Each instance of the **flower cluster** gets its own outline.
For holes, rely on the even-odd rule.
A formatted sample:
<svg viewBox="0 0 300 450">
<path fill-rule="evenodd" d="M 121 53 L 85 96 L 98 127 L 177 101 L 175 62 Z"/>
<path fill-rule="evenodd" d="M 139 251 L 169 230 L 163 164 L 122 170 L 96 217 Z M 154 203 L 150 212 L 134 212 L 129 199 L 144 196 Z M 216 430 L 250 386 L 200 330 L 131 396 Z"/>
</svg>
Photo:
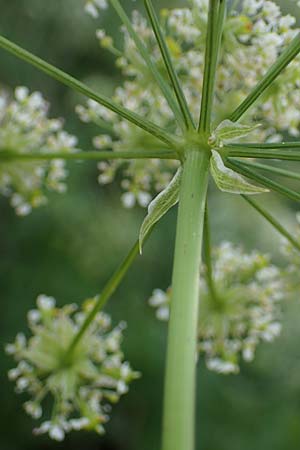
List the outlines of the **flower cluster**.
<svg viewBox="0 0 300 450">
<path fill-rule="evenodd" d="M 219 124 L 246 96 L 298 31 L 295 27 L 295 18 L 281 13 L 279 6 L 271 1 L 251 0 L 244 0 L 238 12 L 231 8 L 226 20 L 217 77 L 214 124 Z M 194 120 L 198 121 L 200 97 L 202 92 L 208 0 L 189 0 L 189 7 L 169 10 L 161 10 L 160 21 L 181 84 Z M 101 45 L 118 56 L 116 62 L 126 79 L 124 85 L 116 89 L 114 97 L 116 101 L 153 121 L 175 134 L 180 132 L 168 105 L 126 29 L 122 27 L 124 42 L 122 50 L 115 49 L 113 41 L 103 30 L 98 30 L 97 35 Z M 253 107 L 247 115 L 248 123 L 259 121 L 264 125 L 255 131 L 256 141 L 275 141 L 280 139 L 280 132 L 287 132 L 295 136 L 299 136 L 300 114 L 299 108 L 300 94 L 299 76 L 300 72 L 299 56 L 297 57 L 264 96 L 261 103 Z M 158 141 L 90 100 L 86 107 L 79 106 L 78 111 L 83 121 L 107 126 L 108 133 L 94 138 L 95 146 L 99 149 L 123 150 L 162 149 L 162 144 Z M 177 163 L 173 161 L 145 161 L 126 162 L 122 186 L 125 192 L 122 198 L 125 206 L 132 207 L 136 202 L 145 207 L 154 194 L 162 190 L 170 180 L 177 167 Z M 160 72 L 168 81 L 162 60 L 154 35 L 145 18 L 135 10 L 132 16 L 132 24 L 139 37 L 143 42 Z M 109 183 L 114 179 L 117 169 L 125 164 L 118 161 L 98 164 L 100 170 L 99 183 Z M 97 9 L 105 7 L 107 2 L 94 0 Z"/>
<path fill-rule="evenodd" d="M 205 355 L 207 367 L 220 373 L 237 373 L 239 369 L 239 361 L 241 357 L 246 361 L 253 361 L 255 350 L 260 341 L 270 342 L 280 334 L 281 328 L 280 319 L 281 311 L 280 302 L 284 296 L 284 283 L 280 276 L 280 270 L 275 266 L 270 264 L 269 256 L 254 251 L 249 254 L 245 254 L 242 249 L 224 241 L 215 251 L 213 257 L 213 279 L 215 288 L 213 293 L 206 279 L 206 270 L 204 265 L 201 272 L 200 285 L 199 341 L 198 346 L 200 354 Z M 164 292 L 156 289 L 149 301 L 151 305 L 156 308 L 156 315 L 161 320 L 168 320 L 171 291 Z"/>
<path fill-rule="evenodd" d="M 15 208 L 17 214 L 23 216 L 28 214 L 32 209 L 45 203 L 46 199 L 44 192 L 44 188 L 59 192 L 64 192 L 66 188 L 64 181 L 67 175 L 64 161 L 60 159 L 55 159 L 50 162 L 33 160 L 9 159 L 9 153 L 17 153 L 29 155 L 38 152 L 42 153 L 71 152 L 76 151 L 77 139 L 64 131 L 62 121 L 58 119 L 51 119 L 47 118 L 48 110 L 48 105 L 39 92 L 30 93 L 26 87 L 18 87 L 15 91 L 15 96 L 11 101 L 5 92 L 0 93 L 0 152 L 8 157 L 1 160 L 0 177 L 0 192 L 10 198 L 11 205 Z"/>
<path fill-rule="evenodd" d="M 98 313 L 87 332 L 72 350 L 70 345 L 97 299 L 91 299 L 86 301 L 80 310 L 73 304 L 60 308 L 55 307 L 55 299 L 41 294 L 37 299 L 37 308 L 28 312 L 28 321 L 32 336 L 27 340 L 23 334 L 18 334 L 14 343 L 6 346 L 7 353 L 13 355 L 19 365 L 9 371 L 9 379 L 16 381 L 16 391 L 20 393 L 27 392 L 32 398 L 24 404 L 26 412 L 37 420 L 43 416 L 42 403 L 47 397 L 52 397 L 54 401 L 50 418 L 42 423 L 39 428 L 33 430 L 36 434 L 49 433 L 50 437 L 58 441 L 63 440 L 66 432 L 79 429 L 94 430 L 101 435 L 104 431 L 103 424 L 107 421 L 111 403 L 117 402 L 121 396 L 128 391 L 128 384 L 139 376 L 124 359 L 120 346 L 123 338 L 124 323 L 120 323 L 117 327 L 112 328 L 110 317 L 102 312 Z"/>
</svg>

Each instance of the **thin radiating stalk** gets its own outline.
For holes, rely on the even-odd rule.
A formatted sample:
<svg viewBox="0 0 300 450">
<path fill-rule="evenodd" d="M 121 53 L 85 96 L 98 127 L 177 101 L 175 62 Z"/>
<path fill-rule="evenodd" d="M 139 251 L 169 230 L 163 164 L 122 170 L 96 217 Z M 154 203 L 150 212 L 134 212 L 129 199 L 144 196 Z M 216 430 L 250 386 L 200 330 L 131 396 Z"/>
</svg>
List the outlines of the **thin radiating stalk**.
<svg viewBox="0 0 300 450">
<path fill-rule="evenodd" d="M 248 196 L 244 195 L 241 195 L 252 207 L 270 223 L 275 229 L 291 243 L 296 250 L 300 251 L 300 244 L 277 220 L 274 216 L 273 216 L 261 206 L 252 198 Z"/>
<path fill-rule="evenodd" d="M 234 170 L 242 175 L 247 177 L 271 190 L 279 193 L 282 195 L 295 201 L 300 201 L 300 194 L 297 192 L 284 186 L 283 185 L 268 178 L 248 168 L 247 166 L 240 162 L 232 159 L 233 158 L 229 158 L 225 160 L 225 165 Z"/>
<path fill-rule="evenodd" d="M 276 175 L 282 176 L 287 178 L 292 179 L 300 180 L 300 173 L 298 173 L 284 169 L 268 165 L 253 162 L 243 161 L 243 165 L 245 166 L 245 165 L 251 168 L 262 170 Z"/>
<path fill-rule="evenodd" d="M 221 44 L 224 21 L 226 16 L 226 0 L 210 0 L 209 7 L 209 12 L 206 45 L 204 75 L 202 95 L 201 107 L 198 131 L 206 134 L 210 132 L 212 110 L 213 104 L 216 76 L 216 71 Z"/>
<path fill-rule="evenodd" d="M 292 41 L 282 53 L 261 80 L 246 98 L 230 116 L 229 119 L 235 122 L 239 120 L 246 112 L 266 90 L 281 73 L 298 54 L 300 50 L 300 34 L 299 32 Z"/>
<path fill-rule="evenodd" d="M 235 148 L 235 147 L 240 148 L 248 148 L 269 149 L 290 149 L 294 148 L 296 149 L 300 149 L 300 142 L 298 141 L 292 141 L 290 142 L 286 142 L 266 143 L 248 143 L 230 144 L 230 147 Z"/>
<path fill-rule="evenodd" d="M 128 32 L 135 44 L 141 56 L 144 60 L 155 81 L 156 81 L 161 91 L 169 105 L 176 119 L 182 130 L 186 129 L 185 128 L 182 115 L 176 103 L 173 92 L 160 73 L 154 62 L 152 60 L 149 54 L 148 50 L 143 43 L 132 25 L 130 20 L 125 11 L 118 0 L 110 0 L 110 2 L 113 7 L 123 23 L 125 25 Z"/>
<path fill-rule="evenodd" d="M 0 35 L 0 47 L 19 58 L 34 66 L 48 75 L 91 99 L 117 114 L 126 120 L 149 133 L 168 145 L 173 148 L 177 148 L 177 141 L 168 133 L 164 129 L 135 113 L 122 106 L 117 104 L 106 97 L 96 92 L 72 76 L 66 73 L 17 45 Z"/>
<path fill-rule="evenodd" d="M 63 152 L 47 153 L 38 152 L 24 153 L 0 150 L 0 160 L 8 161 L 23 160 L 21 161 L 42 160 L 51 160 L 55 159 L 74 160 L 92 160 L 99 161 L 103 160 L 128 159 L 179 159 L 179 156 L 174 152 L 161 150 L 155 151 L 147 151 L 149 150 L 141 151 L 91 151 L 68 153 Z"/>
<path fill-rule="evenodd" d="M 132 248 L 124 260 L 109 280 L 104 288 L 102 292 L 98 297 L 96 302 L 94 306 L 88 315 L 77 333 L 74 337 L 69 347 L 66 352 L 66 358 L 70 357 L 70 356 L 86 332 L 93 321 L 97 313 L 102 309 L 118 287 L 122 281 L 124 277 L 139 253 L 139 241 L 137 241 Z"/>
<path fill-rule="evenodd" d="M 222 152 L 227 156 L 245 158 L 275 159 L 281 160 L 294 161 L 300 161 L 300 149 L 296 148 L 286 149 L 277 148 L 279 149 L 263 148 L 235 146 L 229 145 L 231 146 L 223 146 Z"/>
<path fill-rule="evenodd" d="M 190 129 L 194 128 L 193 120 L 182 89 L 175 69 L 173 65 L 170 53 L 166 42 L 160 26 L 159 21 L 156 14 L 151 0 L 144 0 L 146 10 L 154 33 L 167 71 L 175 93 L 177 100 L 187 128 Z"/>
<path fill-rule="evenodd" d="M 209 153 L 198 149 L 189 149 L 186 154 L 180 193 L 172 284 L 172 290 L 171 309 L 169 325 L 164 397 L 163 434 L 162 450 L 195 450 L 195 409 L 196 387 L 196 364 L 198 325 L 199 301 L 199 270 L 201 259 L 202 238 L 208 179 Z"/>
</svg>

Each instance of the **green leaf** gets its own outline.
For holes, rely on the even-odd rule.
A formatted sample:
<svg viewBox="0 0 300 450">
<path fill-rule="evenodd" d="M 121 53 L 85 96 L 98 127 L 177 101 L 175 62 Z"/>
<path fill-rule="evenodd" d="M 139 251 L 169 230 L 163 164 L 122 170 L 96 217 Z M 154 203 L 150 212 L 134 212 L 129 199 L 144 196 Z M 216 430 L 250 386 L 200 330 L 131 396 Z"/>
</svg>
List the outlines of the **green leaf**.
<svg viewBox="0 0 300 450">
<path fill-rule="evenodd" d="M 247 194 L 247 195 L 264 193 L 269 191 L 268 189 L 262 188 L 249 183 L 246 179 L 234 171 L 225 166 L 222 159 L 221 155 L 216 151 L 212 150 L 212 156 L 210 162 L 210 166 L 211 174 L 218 188 L 222 191 L 235 194 Z"/>
<path fill-rule="evenodd" d="M 213 132 L 208 141 L 210 145 L 223 146 L 223 143 L 227 143 L 240 138 L 246 136 L 252 132 L 260 126 L 260 124 L 252 125 L 246 125 L 238 123 L 233 122 L 227 119 L 222 121 L 218 126 Z"/>
<path fill-rule="evenodd" d="M 142 248 L 146 237 L 156 223 L 178 202 L 179 196 L 179 191 L 182 175 L 182 168 L 180 167 L 177 171 L 175 175 L 167 187 L 159 194 L 155 197 L 153 201 L 149 204 L 148 209 L 148 213 L 143 222 L 140 230 L 139 237 L 139 243 L 140 253 L 142 253 Z"/>
</svg>

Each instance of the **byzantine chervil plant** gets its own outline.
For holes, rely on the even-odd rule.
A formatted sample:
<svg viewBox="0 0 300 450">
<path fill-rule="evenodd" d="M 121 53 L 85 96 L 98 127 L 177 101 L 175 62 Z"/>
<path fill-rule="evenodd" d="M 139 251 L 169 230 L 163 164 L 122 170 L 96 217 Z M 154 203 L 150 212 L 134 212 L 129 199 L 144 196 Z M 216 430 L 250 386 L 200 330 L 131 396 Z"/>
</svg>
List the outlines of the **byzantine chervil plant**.
<svg viewBox="0 0 300 450">
<path fill-rule="evenodd" d="M 89 98 L 87 103 L 76 108 L 82 122 L 94 122 L 103 131 L 93 138 L 95 149 L 89 152 L 76 149 L 76 139 L 62 131 L 62 122 L 48 118 L 46 104 L 41 95 L 18 87 L 13 99 L 3 92 L 0 104 L 0 157 L 2 161 L 0 183 L 2 192 L 9 197 L 18 214 L 23 215 L 44 201 L 43 187 L 64 191 L 65 159 L 98 161 L 100 185 L 112 182 L 117 171 L 122 170 L 122 203 L 128 208 L 137 203 L 148 209 L 136 243 L 98 296 L 83 303 L 82 308 L 71 304 L 58 309 L 52 296 L 40 295 L 36 307 L 27 314 L 31 337 L 20 333 L 6 349 L 18 363 L 8 374 L 16 383 L 16 392 L 27 392 L 26 411 L 36 419 L 44 419 L 35 430 L 37 434 L 47 432 L 53 439 L 62 440 L 70 430 L 90 429 L 103 434 L 111 404 L 127 392 L 129 383 L 139 376 L 125 359 L 121 347 L 124 324 L 111 328 L 110 318 L 101 311 L 139 253 L 143 252 L 145 241 L 157 223 L 175 204 L 179 203 L 172 284 L 167 292 L 155 288 L 150 301 L 159 319 L 167 321 L 169 326 L 166 364 L 162 443 L 162 450 L 194 450 L 196 369 L 197 358 L 204 357 L 208 368 L 221 373 L 238 373 L 241 359 L 252 361 L 260 341 L 272 342 L 281 332 L 281 304 L 298 285 L 297 274 L 300 262 L 300 236 L 289 233 L 254 197 L 275 192 L 296 201 L 300 201 L 300 193 L 273 179 L 274 175 L 299 180 L 299 174 L 284 167 L 284 161 L 300 161 L 300 35 L 293 16 L 283 14 L 273 1 L 249 0 L 234 2 L 223 0 L 188 0 L 184 8 L 156 12 L 150 0 L 144 0 L 145 14 L 135 11 L 129 17 L 119 0 L 88 0 L 84 8 L 96 20 L 108 8 L 112 8 L 122 24 L 123 44 L 119 49 L 105 30 L 98 29 L 96 35 L 104 51 L 112 52 L 125 80 L 110 99 L 5 38 L 0 36 L 0 47 Z M 211 211 L 207 184 L 211 181 L 221 191 L 241 196 L 282 235 L 282 250 L 287 259 L 286 269 L 272 264 L 270 257 L 255 250 L 246 255 L 243 247 L 224 242 L 217 248 L 211 248 L 209 218 Z M 46 397 L 53 400 L 52 416 L 44 417 L 42 404 Z M 276 161 L 277 165 L 257 162 L 258 159 Z"/>
</svg>

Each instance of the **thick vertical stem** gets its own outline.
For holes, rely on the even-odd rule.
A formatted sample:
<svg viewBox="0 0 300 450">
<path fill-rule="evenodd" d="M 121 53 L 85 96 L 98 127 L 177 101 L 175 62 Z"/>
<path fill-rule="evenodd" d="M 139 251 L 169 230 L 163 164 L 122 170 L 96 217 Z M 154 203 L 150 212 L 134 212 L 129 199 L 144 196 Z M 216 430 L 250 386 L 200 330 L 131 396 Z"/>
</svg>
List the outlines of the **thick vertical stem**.
<svg viewBox="0 0 300 450">
<path fill-rule="evenodd" d="M 170 316 L 165 384 L 162 450 L 194 450 L 195 432 L 196 365 L 197 336 L 199 301 L 199 270 L 200 266 L 204 216 L 207 192 L 209 153 L 198 149 L 188 149 L 184 168 L 180 195 L 172 286 L 171 316 Z"/>
</svg>

